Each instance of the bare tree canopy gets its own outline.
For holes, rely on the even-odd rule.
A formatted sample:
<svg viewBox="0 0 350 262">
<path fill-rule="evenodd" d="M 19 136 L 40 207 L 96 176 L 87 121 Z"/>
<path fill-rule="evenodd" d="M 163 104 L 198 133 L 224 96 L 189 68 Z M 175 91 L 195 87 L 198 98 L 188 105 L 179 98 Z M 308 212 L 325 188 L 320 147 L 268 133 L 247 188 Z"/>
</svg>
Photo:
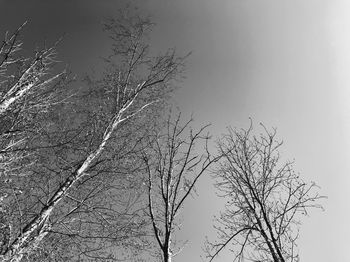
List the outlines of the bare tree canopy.
<svg viewBox="0 0 350 262">
<path fill-rule="evenodd" d="M 155 238 L 161 253 L 162 261 L 166 262 L 170 262 L 175 255 L 181 250 L 181 247 L 176 247 L 174 235 L 176 230 L 180 227 L 177 217 L 187 198 L 194 190 L 195 185 L 198 180 L 208 169 L 213 164 L 218 161 L 219 157 L 213 156 L 208 149 L 208 144 L 209 136 L 205 132 L 208 126 L 204 126 L 197 131 L 190 128 L 191 120 L 182 125 L 181 124 L 180 114 L 173 122 L 170 116 L 165 126 L 165 132 L 158 134 L 151 138 L 149 144 L 143 152 L 142 157 L 146 167 L 146 171 L 148 175 L 148 200 L 149 214 L 152 224 L 152 233 Z M 204 147 L 203 153 L 200 153 L 199 145 Z"/>
<path fill-rule="evenodd" d="M 227 199 L 226 207 L 217 220 L 215 227 L 219 240 L 212 243 L 207 243 L 208 256 L 211 262 L 223 249 L 232 247 L 234 254 L 234 261 L 271 261 L 276 262 L 299 261 L 296 243 L 299 235 L 300 217 L 307 214 L 311 208 L 321 208 L 319 201 L 322 197 L 317 192 L 317 187 L 315 183 L 305 183 L 294 170 L 291 162 L 282 162 L 279 150 L 282 144 L 276 137 L 276 130 L 270 131 L 263 126 L 264 132 L 257 136 L 253 136 L 252 126 L 247 130 L 239 130 L 230 128 L 227 134 L 223 136 L 218 145 L 222 160 L 215 171 L 216 185 L 222 197 Z"/>
<path fill-rule="evenodd" d="M 277 139 L 276 130 L 262 127 L 263 133 L 255 134 L 252 125 L 247 129 L 230 129 L 214 143 L 219 151 L 213 154 L 208 124 L 193 128 L 193 118 L 183 122 L 180 115 L 166 114 L 172 103 L 171 97 L 183 75 L 188 54 L 180 57 L 173 47 L 162 51 L 158 47 L 170 41 L 158 38 L 164 27 L 154 35 L 157 43 L 152 46 L 151 36 L 154 24 L 149 17 L 139 16 L 139 11 L 129 6 L 121 9 L 116 17 L 103 20 L 102 29 L 108 36 L 111 46 L 109 55 L 101 59 L 104 65 L 95 69 L 94 73 L 77 76 L 58 60 L 58 49 L 62 40 L 26 49 L 23 40 L 23 31 L 32 25 L 25 23 L 12 33 L 6 33 L 0 45 L 0 262 L 150 261 L 172 262 L 183 249 L 181 212 L 193 195 L 200 179 L 209 172 L 213 174 L 219 195 L 226 203 L 225 208 L 215 222 L 217 241 L 206 243 L 207 260 L 213 261 L 225 250 L 232 251 L 232 261 L 279 262 L 299 262 L 298 237 L 302 218 L 314 209 L 320 209 L 323 196 L 318 193 L 318 187 L 314 182 L 306 183 L 294 170 L 292 162 L 284 160 L 280 153 L 282 142 Z M 92 25 L 73 46 L 80 48 L 89 39 L 98 35 L 91 31 Z M 92 10 L 92 0 L 83 16 L 89 16 L 87 21 L 95 21 L 99 13 Z M 209 108 L 208 101 L 193 91 L 197 101 Z M 208 63 L 202 68 L 212 76 L 212 64 Z M 82 71 L 85 66 L 80 52 L 78 65 Z M 55 32 L 56 24 L 48 27 L 50 36 Z M 106 42 L 90 41 L 102 48 Z M 189 17 L 186 13 L 183 17 L 188 26 Z M 159 6 L 162 21 L 166 17 Z M 72 26 L 73 32 L 84 28 Z M 166 34 L 177 35 L 170 29 Z M 35 32 L 29 39 L 38 38 Z M 201 227 L 207 222 L 198 220 Z M 219 84 L 221 80 L 206 82 Z M 219 60 L 225 56 L 211 57 Z M 217 115 L 210 112 L 206 117 Z M 178 14 L 182 9 L 172 12 Z M 90 56 L 95 50 L 87 52 Z"/>
<path fill-rule="evenodd" d="M 46 261 L 52 259 L 58 261 L 89 259 L 116 259 L 116 247 L 126 247 L 142 239 L 142 228 L 146 222 L 139 214 L 138 203 L 142 191 L 136 190 L 138 181 L 134 176 L 138 167 L 130 153 L 138 148 L 140 138 L 146 132 L 149 120 L 156 118 L 163 101 L 172 89 L 172 81 L 181 73 L 183 66 L 183 58 L 177 57 L 172 49 L 161 55 L 156 56 L 150 55 L 146 37 L 152 28 L 152 24 L 149 20 L 138 17 L 131 17 L 124 13 L 120 17 L 107 21 L 105 27 L 114 42 L 113 53 L 107 60 L 108 69 L 100 80 L 87 79 L 87 88 L 78 90 L 72 97 L 67 91 L 69 86 L 64 77 L 65 72 L 50 76 L 51 66 L 55 64 L 55 46 L 38 50 L 32 60 L 17 55 L 22 45 L 19 39 L 20 28 L 11 36 L 7 35 L 0 50 L 1 57 L 0 116 L 0 177 L 3 182 L 1 194 L 1 226 L 3 230 L 0 250 L 1 260 L 14 262 L 23 260 Z M 60 254 L 56 257 L 49 253 L 55 250 L 63 250 Z"/>
<path fill-rule="evenodd" d="M 20 35 L 25 23 L 12 34 L 6 33 L 5 37 L 0 48 L 0 195 L 1 229 L 0 256 L 5 254 L 5 261 L 9 251 L 13 246 L 18 233 L 25 231 L 24 224 L 27 218 L 26 212 L 30 210 L 31 205 L 26 206 L 21 203 L 21 199 L 29 188 L 24 188 L 20 185 L 28 176 L 30 167 L 36 163 L 35 151 L 40 145 L 33 148 L 30 143 L 37 139 L 47 117 L 52 106 L 63 103 L 70 94 L 62 87 L 66 84 L 68 74 L 64 71 L 57 74 L 53 74 L 53 67 L 56 63 L 56 43 L 51 47 L 45 47 L 34 52 L 34 56 L 25 58 L 22 53 L 22 43 Z"/>
</svg>

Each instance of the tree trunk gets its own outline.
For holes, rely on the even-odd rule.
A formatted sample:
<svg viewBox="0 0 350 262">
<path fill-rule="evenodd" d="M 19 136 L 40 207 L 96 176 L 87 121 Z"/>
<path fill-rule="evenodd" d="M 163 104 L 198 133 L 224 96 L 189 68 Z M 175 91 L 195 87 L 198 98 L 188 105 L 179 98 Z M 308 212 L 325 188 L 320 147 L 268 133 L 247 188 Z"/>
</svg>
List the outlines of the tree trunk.
<svg viewBox="0 0 350 262">
<path fill-rule="evenodd" d="M 172 260 L 172 255 L 170 250 L 169 247 L 165 247 L 163 250 L 163 258 L 164 258 L 163 262 L 171 262 Z"/>
</svg>

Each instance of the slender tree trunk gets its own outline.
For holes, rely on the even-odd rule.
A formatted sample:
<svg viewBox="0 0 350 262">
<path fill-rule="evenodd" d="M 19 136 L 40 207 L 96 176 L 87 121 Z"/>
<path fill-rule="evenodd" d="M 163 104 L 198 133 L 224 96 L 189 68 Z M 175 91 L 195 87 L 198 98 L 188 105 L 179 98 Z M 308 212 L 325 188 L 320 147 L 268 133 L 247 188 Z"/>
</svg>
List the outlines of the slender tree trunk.
<svg viewBox="0 0 350 262">
<path fill-rule="evenodd" d="M 165 247 L 167 248 L 164 248 L 163 252 L 163 256 L 164 260 L 163 262 L 170 262 L 172 261 L 172 257 L 169 247 Z"/>
</svg>

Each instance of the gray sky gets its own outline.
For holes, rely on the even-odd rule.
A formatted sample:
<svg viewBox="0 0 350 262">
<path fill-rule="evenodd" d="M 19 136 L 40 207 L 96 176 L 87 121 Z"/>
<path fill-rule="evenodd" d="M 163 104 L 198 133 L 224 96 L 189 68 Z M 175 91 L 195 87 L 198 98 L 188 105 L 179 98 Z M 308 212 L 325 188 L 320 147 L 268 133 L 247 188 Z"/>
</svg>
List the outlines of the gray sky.
<svg viewBox="0 0 350 262">
<path fill-rule="evenodd" d="M 176 94 L 176 99 L 185 115 L 193 112 L 197 123 L 212 123 L 212 134 L 217 135 L 225 131 L 227 125 L 247 127 L 251 116 L 258 128 L 259 121 L 278 128 L 279 137 L 284 140 L 283 155 L 296 161 L 295 168 L 305 180 L 316 181 L 321 187 L 321 192 L 330 198 L 323 202 L 327 212 L 316 211 L 304 220 L 299 241 L 301 261 L 350 261 L 349 244 L 350 228 L 348 224 L 350 220 L 350 73 L 350 3 L 345 0 L 240 0 L 140 0 L 135 2 L 143 10 L 152 14 L 158 25 L 153 34 L 152 40 L 156 48 L 176 47 L 181 52 L 194 51 L 188 62 L 188 73 L 182 89 Z M 60 55 L 64 61 L 70 62 L 75 70 L 82 72 L 91 69 L 85 65 L 97 65 L 98 57 L 109 53 L 106 38 L 100 30 L 100 21 L 105 16 L 111 16 L 117 12 L 120 1 L 104 0 L 97 1 L 87 0 L 50 0 L 0 0 L 0 34 L 7 30 L 13 30 L 25 20 L 29 22 L 25 31 L 26 47 L 30 48 L 33 43 L 41 44 L 44 39 L 53 40 L 67 32 Z M 205 236 L 212 234 L 212 216 L 219 211 L 221 201 L 216 198 L 209 178 L 204 178 L 198 185 L 199 196 L 187 203 L 183 212 L 183 228 L 179 237 L 190 240 L 182 253 L 173 261 L 202 261 L 199 257 Z M 230 253 L 223 253 L 216 261 L 221 262 L 230 261 Z"/>
</svg>

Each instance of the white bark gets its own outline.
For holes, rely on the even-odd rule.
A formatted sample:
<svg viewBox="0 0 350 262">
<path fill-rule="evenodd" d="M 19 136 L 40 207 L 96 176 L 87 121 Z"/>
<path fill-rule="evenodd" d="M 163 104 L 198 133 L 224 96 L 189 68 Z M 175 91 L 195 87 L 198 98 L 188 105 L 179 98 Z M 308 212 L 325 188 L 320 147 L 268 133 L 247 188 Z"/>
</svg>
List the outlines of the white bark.
<svg viewBox="0 0 350 262">
<path fill-rule="evenodd" d="M 94 160 L 96 160 L 101 154 L 105 148 L 113 133 L 119 124 L 133 116 L 154 102 L 152 102 L 145 105 L 135 112 L 123 117 L 123 113 L 134 103 L 138 93 L 136 93 L 113 118 L 106 129 L 99 147 L 94 151 L 89 154 L 89 155 L 77 170 L 71 176 L 67 178 L 64 184 L 56 191 L 47 204 L 37 216 L 23 229 L 22 233 L 11 245 L 7 255 L 8 258 L 3 261 L 16 262 L 20 262 L 24 254 L 29 252 L 34 248 L 33 244 L 38 245 L 47 233 L 45 229 L 49 226 L 48 221 L 50 216 L 57 205 L 63 199 L 70 188 L 78 181 L 87 174 L 86 172 L 89 168 Z M 39 230 L 38 234 L 34 238 L 34 240 L 30 240 L 34 232 Z M 32 245 L 26 243 L 30 241 L 33 241 Z M 138 89 L 139 92 L 142 89 Z"/>
</svg>

